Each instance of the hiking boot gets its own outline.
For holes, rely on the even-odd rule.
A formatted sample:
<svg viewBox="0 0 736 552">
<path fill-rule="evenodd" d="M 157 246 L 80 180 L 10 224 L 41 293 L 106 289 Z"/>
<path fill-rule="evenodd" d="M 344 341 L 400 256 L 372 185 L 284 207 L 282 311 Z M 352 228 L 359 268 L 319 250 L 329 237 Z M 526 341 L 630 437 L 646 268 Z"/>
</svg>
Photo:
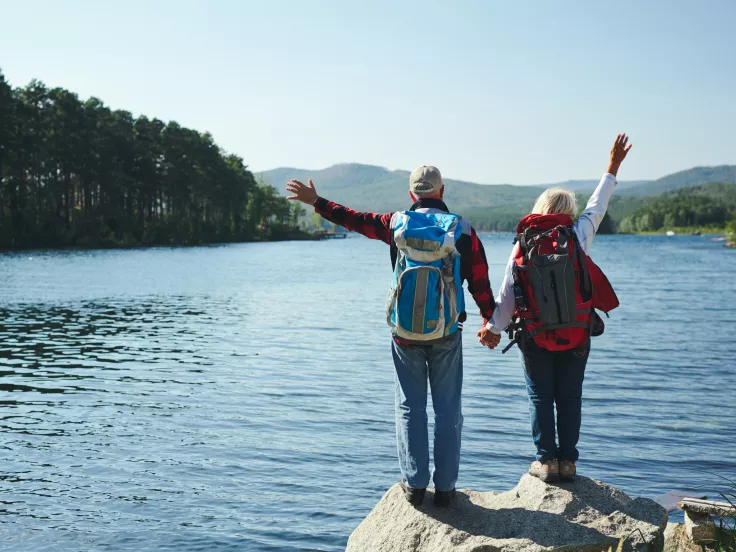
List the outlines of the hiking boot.
<svg viewBox="0 0 736 552">
<path fill-rule="evenodd" d="M 450 504 L 456 493 L 456 489 L 453 489 L 449 491 L 439 491 L 435 490 L 434 497 L 434 505 L 438 507 L 447 508 Z"/>
<path fill-rule="evenodd" d="M 561 480 L 568 481 L 572 481 L 575 479 L 576 471 L 576 466 L 575 462 L 570 461 L 566 460 L 562 460 L 559 465 L 559 475 Z"/>
<path fill-rule="evenodd" d="M 531 465 L 529 472 L 532 476 L 536 477 L 547 483 L 556 482 L 559 478 L 559 468 L 558 461 L 555 459 L 543 463 L 539 461 L 534 461 Z"/>
<path fill-rule="evenodd" d="M 421 505 L 424 499 L 426 490 L 424 487 L 420 489 L 409 487 L 405 480 L 402 480 L 400 484 L 403 491 L 405 497 L 409 503 L 415 506 Z"/>
</svg>

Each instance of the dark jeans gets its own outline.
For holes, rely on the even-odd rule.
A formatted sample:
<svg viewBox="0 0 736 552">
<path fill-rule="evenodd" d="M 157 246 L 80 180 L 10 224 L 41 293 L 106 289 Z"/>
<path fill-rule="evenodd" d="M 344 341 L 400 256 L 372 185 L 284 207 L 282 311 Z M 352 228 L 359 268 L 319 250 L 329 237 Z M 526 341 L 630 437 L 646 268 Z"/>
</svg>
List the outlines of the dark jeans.
<svg viewBox="0 0 736 552">
<path fill-rule="evenodd" d="M 577 462 L 579 454 L 577 448 L 581 421 L 582 391 L 583 380 L 590 349 L 590 341 L 582 347 L 573 350 L 553 352 L 540 348 L 530 340 L 524 342 L 520 348 L 520 355 L 524 369 L 529 400 L 533 441 L 537 449 L 536 459 L 543 462 L 555 459 Z M 557 445 L 555 433 L 555 405 L 557 412 L 557 432 L 559 436 L 559 446 Z"/>
</svg>

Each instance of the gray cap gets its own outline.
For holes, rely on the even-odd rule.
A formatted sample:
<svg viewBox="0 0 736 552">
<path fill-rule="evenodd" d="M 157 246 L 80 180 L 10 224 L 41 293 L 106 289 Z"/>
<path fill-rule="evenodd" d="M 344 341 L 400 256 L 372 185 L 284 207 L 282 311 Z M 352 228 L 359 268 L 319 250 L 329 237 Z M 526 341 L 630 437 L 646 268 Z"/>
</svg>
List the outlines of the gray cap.
<svg viewBox="0 0 736 552">
<path fill-rule="evenodd" d="M 418 196 L 431 194 L 440 192 L 443 186 L 443 183 L 440 171 L 436 167 L 424 165 L 413 170 L 410 176 L 410 191 Z"/>
</svg>

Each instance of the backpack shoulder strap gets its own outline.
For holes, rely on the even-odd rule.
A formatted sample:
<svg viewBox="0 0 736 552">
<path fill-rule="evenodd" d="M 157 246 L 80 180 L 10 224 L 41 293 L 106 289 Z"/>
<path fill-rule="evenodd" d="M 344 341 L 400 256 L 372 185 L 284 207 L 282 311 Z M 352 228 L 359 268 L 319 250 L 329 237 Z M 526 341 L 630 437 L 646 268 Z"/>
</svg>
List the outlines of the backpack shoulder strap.
<svg viewBox="0 0 736 552">
<path fill-rule="evenodd" d="M 592 289 L 592 281 L 590 276 L 588 263 L 587 260 L 587 255 L 581 247 L 577 234 L 574 230 L 570 230 L 574 241 L 575 254 L 577 258 L 579 268 L 580 280 L 580 290 L 582 299 L 585 301 L 592 299 L 593 290 Z"/>
<path fill-rule="evenodd" d="M 406 217 L 406 211 L 397 211 L 392 214 L 390 221 L 390 230 L 392 233 L 400 221 Z"/>
<path fill-rule="evenodd" d="M 459 216 L 458 225 L 461 230 L 462 234 L 466 235 L 470 235 L 472 227 L 469 221 L 461 216 Z"/>
<path fill-rule="evenodd" d="M 519 252 L 523 255 L 525 255 L 527 248 L 527 244 L 525 235 L 524 231 L 516 235 L 513 243 L 518 246 Z"/>
<path fill-rule="evenodd" d="M 389 225 L 389 237 L 390 241 L 389 244 L 390 248 L 389 249 L 391 264 L 393 269 L 395 269 L 398 257 L 398 248 L 395 241 L 394 234 L 394 230 L 397 224 L 400 217 L 404 215 L 405 211 L 397 211 L 392 214 Z"/>
</svg>

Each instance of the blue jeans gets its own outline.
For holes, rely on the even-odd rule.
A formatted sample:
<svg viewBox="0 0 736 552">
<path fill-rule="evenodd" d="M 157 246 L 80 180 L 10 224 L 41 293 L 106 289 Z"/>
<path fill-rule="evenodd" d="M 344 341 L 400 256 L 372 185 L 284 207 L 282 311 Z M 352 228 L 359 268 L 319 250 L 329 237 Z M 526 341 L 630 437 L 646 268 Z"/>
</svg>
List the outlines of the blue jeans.
<svg viewBox="0 0 736 552">
<path fill-rule="evenodd" d="M 577 462 L 579 455 L 577 448 L 581 423 L 582 389 L 585 369 L 590 349 L 590 341 L 584 346 L 574 350 L 551 352 L 536 346 L 531 339 L 524 342 L 520 348 L 520 355 L 524 369 L 529 403 L 533 441 L 537 450 L 536 459 L 543 462 L 555 459 Z M 559 439 L 558 447 L 555 436 L 555 405 L 557 412 L 557 431 Z"/>
<path fill-rule="evenodd" d="M 427 382 L 429 381 L 435 418 L 434 445 L 434 471 L 433 478 L 436 490 L 447 491 L 454 489 L 458 477 L 460 454 L 461 433 L 463 421 L 461 410 L 462 366 L 462 345 L 461 332 L 457 331 L 450 339 L 431 345 L 408 346 L 392 341 L 392 351 L 396 373 L 395 382 L 395 404 L 397 443 L 400 469 L 409 486 L 415 488 L 426 488 L 430 480 L 427 415 Z"/>
</svg>

